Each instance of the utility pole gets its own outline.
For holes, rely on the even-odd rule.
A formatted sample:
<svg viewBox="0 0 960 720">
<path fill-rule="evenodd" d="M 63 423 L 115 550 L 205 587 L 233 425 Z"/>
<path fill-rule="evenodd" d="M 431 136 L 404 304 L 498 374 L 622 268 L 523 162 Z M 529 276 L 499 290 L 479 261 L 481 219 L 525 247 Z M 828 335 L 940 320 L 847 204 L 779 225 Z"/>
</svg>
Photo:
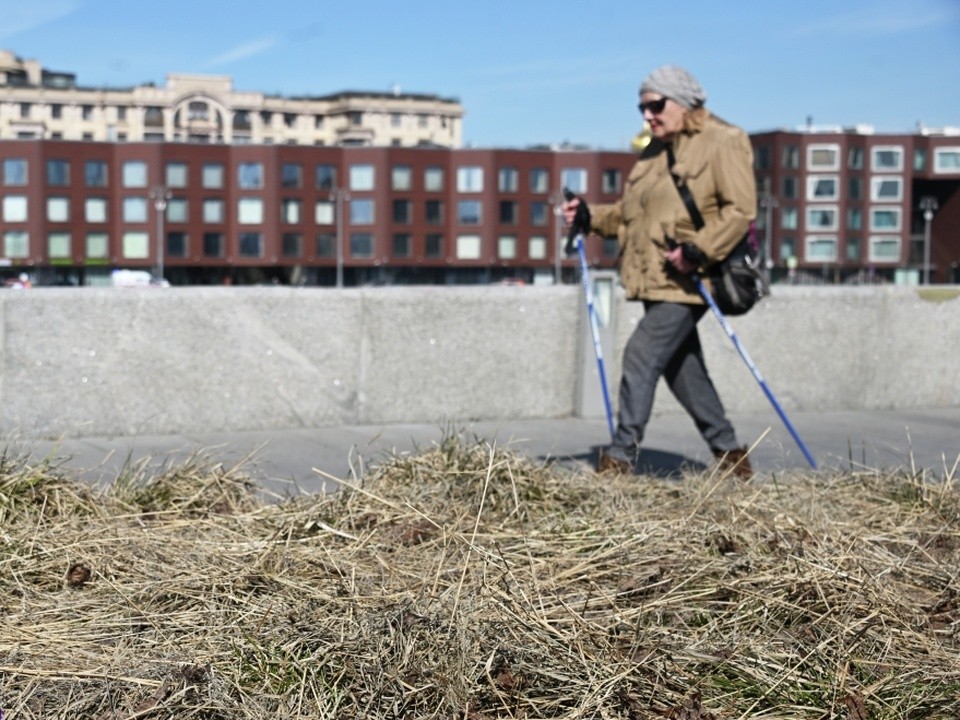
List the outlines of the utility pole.
<svg viewBox="0 0 960 720">
<path fill-rule="evenodd" d="M 164 280 L 164 216 L 169 200 L 172 195 L 172 191 L 164 185 L 157 185 L 150 192 L 150 196 L 153 200 L 156 214 L 157 241 L 157 261 L 156 276 L 158 281 Z"/>
<path fill-rule="evenodd" d="M 765 191 L 760 201 L 760 206 L 764 209 L 765 213 L 764 221 L 765 225 L 763 256 L 764 276 L 768 284 L 770 283 L 772 270 L 774 263 L 771 256 L 772 250 L 772 237 L 773 211 L 778 205 L 778 201 L 773 195 Z"/>
</svg>

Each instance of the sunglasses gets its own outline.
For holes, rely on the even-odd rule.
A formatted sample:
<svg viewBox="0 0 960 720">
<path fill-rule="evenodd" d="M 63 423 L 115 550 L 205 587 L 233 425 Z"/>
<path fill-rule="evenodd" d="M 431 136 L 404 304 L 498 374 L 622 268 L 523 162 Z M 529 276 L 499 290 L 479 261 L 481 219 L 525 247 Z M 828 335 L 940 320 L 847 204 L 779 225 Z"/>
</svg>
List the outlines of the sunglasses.
<svg viewBox="0 0 960 720">
<path fill-rule="evenodd" d="M 638 103 L 638 109 L 642 115 L 648 111 L 654 115 L 662 113 L 668 100 L 667 96 L 662 98 L 644 103 L 645 102 Z"/>
</svg>

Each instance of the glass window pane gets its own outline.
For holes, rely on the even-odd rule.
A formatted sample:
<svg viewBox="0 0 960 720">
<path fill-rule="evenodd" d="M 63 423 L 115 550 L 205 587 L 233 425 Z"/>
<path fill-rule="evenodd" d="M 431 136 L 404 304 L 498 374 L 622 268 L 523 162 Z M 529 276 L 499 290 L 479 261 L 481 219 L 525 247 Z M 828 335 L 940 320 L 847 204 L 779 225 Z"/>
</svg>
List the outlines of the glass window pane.
<svg viewBox="0 0 960 720">
<path fill-rule="evenodd" d="M 483 168 L 478 166 L 465 166 L 457 169 L 457 191 L 462 193 L 467 192 L 482 192 L 483 188 Z"/>
<path fill-rule="evenodd" d="M 255 162 L 245 162 L 238 165 L 238 184 L 241 189 L 261 189 L 263 186 L 263 164 Z"/>
<path fill-rule="evenodd" d="M 108 233 L 98 232 L 88 233 L 86 237 L 86 257 L 92 259 L 104 259 L 108 257 Z"/>
<path fill-rule="evenodd" d="M 127 259 L 147 259 L 149 256 L 149 237 L 146 232 L 134 231 L 128 231 L 123 234 L 122 239 L 122 256 Z"/>
<path fill-rule="evenodd" d="M 122 179 L 123 187 L 130 188 L 141 188 L 147 186 L 147 163 L 140 161 L 129 161 L 122 164 Z"/>
<path fill-rule="evenodd" d="M 349 189 L 357 191 L 372 191 L 375 187 L 375 173 L 373 165 L 365 164 L 360 164 L 356 165 L 352 165 L 349 170 Z"/>
<path fill-rule="evenodd" d="M 498 239 L 498 258 L 503 259 L 515 259 L 517 255 L 517 240 L 515 236 L 500 236 Z"/>
<path fill-rule="evenodd" d="M 515 168 L 500 168 L 498 175 L 498 188 L 500 192 L 517 192 L 519 183 L 519 171 Z"/>
<path fill-rule="evenodd" d="M 544 193 L 548 192 L 549 186 L 549 172 L 545 169 L 532 169 L 530 172 L 530 188 L 531 192 L 540 193 Z"/>
<path fill-rule="evenodd" d="M 328 164 L 319 164 L 316 168 L 316 189 L 331 190 L 336 187 L 336 170 L 335 166 Z"/>
<path fill-rule="evenodd" d="M 582 194 L 587 192 L 587 173 L 586 169 L 578 168 L 564 168 L 561 173 L 561 183 L 562 187 L 566 188 L 577 194 Z"/>
<path fill-rule="evenodd" d="M 90 160 L 85 162 L 84 169 L 85 187 L 107 187 L 107 163 L 103 161 Z"/>
<path fill-rule="evenodd" d="M 167 202 L 166 218 L 168 222 L 175 223 L 184 223 L 188 222 L 188 201 L 184 198 L 172 198 Z"/>
<path fill-rule="evenodd" d="M 437 192 L 444 190 L 444 172 L 442 168 L 436 167 L 427 167 L 424 173 L 424 190 L 431 192 Z"/>
<path fill-rule="evenodd" d="M 356 199 L 349 202 L 350 222 L 353 225 L 366 225 L 373 224 L 374 220 L 374 201 L 371 199 Z"/>
<path fill-rule="evenodd" d="M 298 189 L 302 187 L 302 169 L 300 164 L 292 163 L 285 163 L 281 169 L 281 185 L 285 188 Z"/>
<path fill-rule="evenodd" d="M 374 253 L 373 236 L 369 233 L 351 233 L 350 238 L 350 255 L 355 258 L 368 258 L 373 257 Z"/>
<path fill-rule="evenodd" d="M 466 260 L 478 260 L 481 256 L 481 247 L 482 245 L 480 236 L 476 235 L 461 235 L 457 237 L 456 248 L 456 258 Z"/>
<path fill-rule="evenodd" d="M 47 220 L 51 222 L 68 222 L 70 218 L 69 205 L 69 199 L 64 197 L 51 197 L 47 199 Z"/>
<path fill-rule="evenodd" d="M 458 211 L 458 223 L 462 225 L 477 225 L 481 224 L 482 212 L 482 202 L 478 200 L 462 200 L 457 203 Z"/>
<path fill-rule="evenodd" d="M 26 159 L 16 158 L 5 158 L 3 161 L 3 182 L 4 186 L 23 186 L 27 185 L 28 177 L 28 167 Z"/>
<path fill-rule="evenodd" d="M 29 235 L 26 231 L 18 230 L 8 230 L 3 232 L 4 256 L 8 258 L 15 259 L 26 258 L 29 254 Z"/>
<path fill-rule="evenodd" d="M 205 232 L 203 236 L 203 256 L 210 258 L 214 258 L 223 257 L 224 253 L 224 237 L 222 233 L 216 232 Z"/>
<path fill-rule="evenodd" d="M 333 225 L 335 222 L 335 205 L 333 201 L 317 201 L 315 207 L 315 223 L 319 225 Z"/>
<path fill-rule="evenodd" d="M 263 224 L 263 203 L 261 199 L 257 198 L 241 198 L 238 202 L 238 222 L 241 224 Z"/>
<path fill-rule="evenodd" d="M 2 203 L 3 213 L 3 220 L 6 222 L 26 222 L 28 218 L 28 204 L 26 196 L 5 196 Z"/>
<path fill-rule="evenodd" d="M 217 163 L 206 163 L 202 169 L 202 187 L 208 189 L 219 189 L 223 188 L 224 178 L 224 165 Z"/>
<path fill-rule="evenodd" d="M 397 166 L 392 169 L 392 189 L 399 191 L 408 191 L 412 189 L 412 169 L 408 166 Z"/>
<path fill-rule="evenodd" d="M 262 257 L 262 237 L 260 233 L 256 232 L 242 232 L 239 236 L 239 253 L 241 257 L 258 258 Z"/>
<path fill-rule="evenodd" d="M 107 200 L 104 198 L 87 198 L 85 201 L 85 218 L 88 223 L 103 223 L 107 222 Z"/>
<path fill-rule="evenodd" d="M 167 187 L 174 188 L 183 188 L 187 186 L 188 179 L 186 163 L 169 163 L 166 168 L 165 180 Z"/>
<path fill-rule="evenodd" d="M 202 209 L 203 219 L 204 223 L 217 224 L 224 222 L 223 201 L 218 199 L 204 199 Z"/>
<path fill-rule="evenodd" d="M 123 221 L 130 223 L 142 223 L 147 222 L 148 217 L 147 202 L 146 198 L 136 197 L 128 197 L 123 199 L 122 213 Z"/>
<path fill-rule="evenodd" d="M 540 236 L 535 236 L 530 238 L 529 243 L 529 256 L 531 260 L 542 260 L 547 258 L 547 238 Z"/>
<path fill-rule="evenodd" d="M 300 222 L 301 216 L 301 205 L 300 200 L 288 198 L 281 201 L 281 222 L 288 224 L 296 224 Z"/>
<path fill-rule="evenodd" d="M 51 232 L 48 237 L 48 256 L 52 259 L 66 259 L 72 257 L 71 236 L 69 232 Z"/>
</svg>

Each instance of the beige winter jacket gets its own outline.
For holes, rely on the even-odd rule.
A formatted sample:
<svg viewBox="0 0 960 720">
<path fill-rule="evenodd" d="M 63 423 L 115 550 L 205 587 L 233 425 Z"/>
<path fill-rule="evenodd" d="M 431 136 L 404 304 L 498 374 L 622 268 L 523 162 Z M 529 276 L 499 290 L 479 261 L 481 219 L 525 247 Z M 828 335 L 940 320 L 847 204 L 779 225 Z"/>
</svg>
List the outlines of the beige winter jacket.
<svg viewBox="0 0 960 720">
<path fill-rule="evenodd" d="M 675 160 L 674 170 L 688 186 L 705 221 L 705 226 L 697 232 L 668 170 L 666 146 L 656 139 L 642 152 L 626 180 L 622 199 L 615 204 L 591 205 L 592 227 L 597 234 L 618 237 L 621 251 L 620 276 L 629 299 L 635 299 L 703 304 L 702 299 L 690 278 L 669 269 L 663 255 L 668 248 L 667 238 L 695 243 L 706 255 L 708 264 L 722 259 L 746 233 L 756 214 L 756 191 L 751 143 L 744 132 L 700 108 L 686 113 L 684 130 L 676 135 L 673 142 Z"/>
</svg>

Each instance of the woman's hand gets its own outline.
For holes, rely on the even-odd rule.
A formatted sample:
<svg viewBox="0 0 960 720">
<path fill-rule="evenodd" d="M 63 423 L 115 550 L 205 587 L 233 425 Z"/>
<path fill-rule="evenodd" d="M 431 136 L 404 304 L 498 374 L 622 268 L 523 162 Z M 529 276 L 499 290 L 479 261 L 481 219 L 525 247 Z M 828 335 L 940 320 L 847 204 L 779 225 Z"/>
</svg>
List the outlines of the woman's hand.
<svg viewBox="0 0 960 720">
<path fill-rule="evenodd" d="M 684 275 L 692 274 L 698 267 L 686 259 L 684 255 L 682 246 L 677 245 L 671 249 L 664 251 L 663 255 L 667 262 L 678 272 Z"/>
</svg>

